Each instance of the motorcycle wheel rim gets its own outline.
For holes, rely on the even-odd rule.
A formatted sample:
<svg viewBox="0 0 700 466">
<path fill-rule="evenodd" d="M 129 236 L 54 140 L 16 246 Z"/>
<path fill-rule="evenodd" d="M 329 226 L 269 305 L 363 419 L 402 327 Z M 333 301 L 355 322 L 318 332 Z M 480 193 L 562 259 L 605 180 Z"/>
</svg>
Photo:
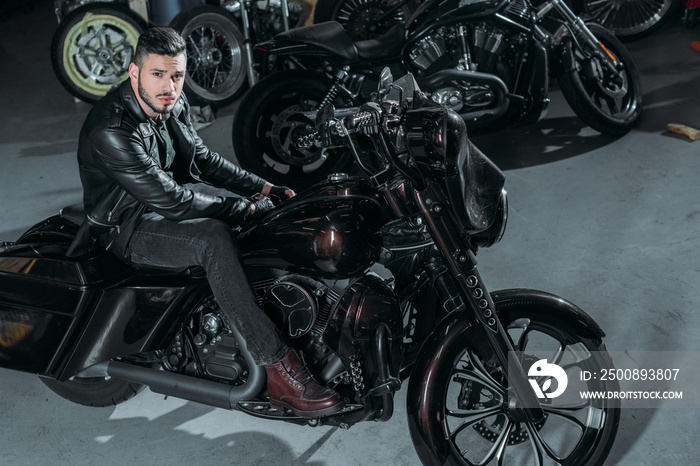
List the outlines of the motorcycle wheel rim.
<svg viewBox="0 0 700 466">
<path fill-rule="evenodd" d="M 239 37 L 238 31 L 231 27 L 231 22 L 215 13 L 204 13 L 197 16 L 186 25 L 181 34 L 187 44 L 187 83 L 198 96 L 211 101 L 223 100 L 232 95 L 242 86 L 245 79 L 244 57 L 241 47 L 242 37 Z"/>
<path fill-rule="evenodd" d="M 103 96 L 114 85 L 125 79 L 128 73 L 128 67 L 133 58 L 134 49 L 140 33 L 130 22 L 113 15 L 87 13 L 81 20 L 71 27 L 66 36 L 63 47 L 62 60 L 68 79 L 84 92 L 96 96 Z"/>
<path fill-rule="evenodd" d="M 635 86 L 634 80 L 627 74 L 627 70 L 623 69 L 615 75 L 605 69 L 603 64 L 596 58 L 586 58 L 577 47 L 573 52 L 576 63 L 576 68 L 575 72 L 579 75 L 585 97 L 601 112 L 611 118 L 618 120 L 624 120 L 636 111 L 635 91 L 632 86 Z M 607 49 L 619 62 L 620 59 L 613 50 Z"/>
<path fill-rule="evenodd" d="M 637 0 L 633 1 L 623 0 L 610 0 L 602 2 L 598 0 L 586 0 L 585 9 L 587 13 L 617 36 L 630 36 L 642 33 L 657 24 L 668 12 L 673 2 L 668 0 Z"/>
<path fill-rule="evenodd" d="M 487 369 L 473 349 L 465 349 L 456 358 L 444 395 L 444 415 L 442 421 L 445 437 L 467 465 L 474 466 L 489 464 L 535 464 L 585 464 L 586 456 L 595 450 L 608 423 L 612 421 L 609 410 L 620 407 L 613 402 L 599 399 L 576 404 L 560 400 L 541 404 L 546 418 L 536 425 L 511 420 L 508 415 L 508 387 L 502 370 Z M 549 357 L 548 361 L 561 365 L 568 370 L 580 367 L 593 370 L 599 365 L 593 360 L 592 352 L 581 343 L 570 343 L 555 330 L 526 319 L 518 319 L 507 327 L 517 351 L 530 351 L 529 344 L 534 342 L 539 356 L 530 356 L 523 364 L 526 373 L 530 365 L 546 353 Z M 597 381 L 584 382 L 591 391 L 603 385 Z M 573 376 L 573 371 L 569 378 L 571 384 Z M 584 381 L 574 380 L 579 385 Z M 578 387 L 572 393 L 579 393 Z"/>
</svg>

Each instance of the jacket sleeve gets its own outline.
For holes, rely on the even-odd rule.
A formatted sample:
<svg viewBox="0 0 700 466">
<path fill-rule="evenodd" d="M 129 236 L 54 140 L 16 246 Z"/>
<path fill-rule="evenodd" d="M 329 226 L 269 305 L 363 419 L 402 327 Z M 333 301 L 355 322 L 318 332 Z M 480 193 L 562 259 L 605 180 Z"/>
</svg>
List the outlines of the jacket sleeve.
<svg viewBox="0 0 700 466">
<path fill-rule="evenodd" d="M 150 209 L 168 219 L 181 220 L 196 218 L 216 218 L 231 223 L 238 224 L 242 223 L 249 210 L 249 204 L 246 200 L 234 197 L 214 196 L 195 192 L 180 185 L 164 172 L 147 152 L 143 142 L 135 132 L 119 127 L 109 127 L 93 133 L 91 139 L 93 158 L 100 170 L 116 181 L 127 193 Z"/>
<path fill-rule="evenodd" d="M 194 140 L 195 150 L 194 160 L 202 180 L 237 193 L 248 196 L 260 193 L 267 180 L 245 170 L 223 157 L 219 154 L 210 150 L 198 135 L 191 122 L 189 104 L 184 99 L 184 108 L 181 114 L 188 131 Z"/>
</svg>

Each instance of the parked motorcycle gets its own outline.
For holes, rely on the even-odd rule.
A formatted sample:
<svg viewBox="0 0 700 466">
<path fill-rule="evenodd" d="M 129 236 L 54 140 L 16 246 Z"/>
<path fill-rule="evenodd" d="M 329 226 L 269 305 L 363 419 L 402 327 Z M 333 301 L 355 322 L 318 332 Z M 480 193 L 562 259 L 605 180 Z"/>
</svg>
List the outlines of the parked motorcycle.
<svg viewBox="0 0 700 466">
<path fill-rule="evenodd" d="M 314 23 L 338 21 L 355 41 L 364 40 L 377 37 L 388 30 L 392 25 L 405 22 L 417 8 L 420 2 L 412 0 L 317 0 L 314 16 Z M 573 0 L 569 3 L 576 14 L 585 15 L 600 23 L 622 40 L 635 40 L 647 36 L 663 25 L 674 14 L 676 0 Z"/>
<path fill-rule="evenodd" d="M 347 428 L 360 421 L 387 421 L 393 414 L 393 396 L 406 380 L 408 422 L 417 453 L 425 464 L 502 464 L 504 456 L 517 464 L 540 463 L 544 457 L 560 464 L 601 465 L 613 444 L 620 417 L 619 400 L 595 399 L 574 403 L 566 397 L 538 399 L 533 387 L 548 391 L 563 381 L 535 373 L 545 359 L 568 373 L 570 390 L 620 390 L 616 382 L 576 376 L 581 369 L 595 373 L 613 367 L 599 326 L 576 305 L 545 292 L 517 289 L 489 293 L 476 267 L 476 251 L 499 242 L 506 226 L 507 206 L 503 173 L 466 138 L 466 128 L 460 116 L 424 97 L 410 74 L 395 82 L 384 72 L 376 100 L 354 110 L 323 107 L 315 132 L 295 140 L 299 146 L 316 139 L 327 145 L 346 144 L 371 181 L 338 173 L 243 226 L 238 237 L 244 266 L 264 312 L 274 321 L 287 343 L 301 353 L 316 380 L 340 393 L 346 403 L 340 412 L 326 417 L 304 418 L 270 404 L 265 391 L 265 370 L 254 364 L 239 331 L 230 325 L 214 299 L 201 268 L 177 272 L 127 267 L 104 249 L 78 252 L 70 248 L 85 214 L 70 207 L 27 230 L 17 241 L 0 246 L 0 367 L 35 373 L 57 394 L 79 404 L 101 406 L 123 402 L 147 385 L 156 392 L 268 419 L 312 426 L 329 425 Z"/>
<path fill-rule="evenodd" d="M 60 24 L 53 36 L 50 52 L 54 72 L 59 81 L 67 91 L 75 97 L 89 103 L 95 103 L 105 95 L 112 87 L 125 79 L 128 73 L 128 67 L 132 59 L 139 36 L 148 26 L 147 22 L 127 5 L 116 2 L 71 2 L 56 0 L 55 5 Z"/>
<path fill-rule="evenodd" d="M 220 7 L 205 5 L 185 10 L 172 20 L 171 26 L 181 34 L 187 45 L 187 78 L 184 85 L 184 89 L 188 96 L 198 103 L 222 106 L 232 102 L 251 85 L 255 84 L 261 76 L 268 74 L 275 66 L 274 61 L 266 61 L 271 57 L 258 55 L 253 48 L 254 43 L 272 38 L 276 34 L 296 26 L 300 19 L 303 7 L 300 3 L 283 0 L 252 1 L 226 0 Z"/>
<path fill-rule="evenodd" d="M 352 159 L 343 148 L 327 149 L 316 145 L 301 150 L 292 146 L 290 134 L 313 127 L 313 118 L 306 117 L 306 112 L 317 110 L 329 102 L 339 107 L 366 100 L 365 78 L 376 79 L 378 66 L 388 65 L 413 72 L 425 92 L 436 102 L 447 106 L 462 115 L 470 129 L 536 122 L 544 115 L 548 105 L 549 76 L 555 77 L 567 102 L 584 122 L 601 133 L 619 137 L 629 131 L 642 113 L 642 93 L 639 78 L 630 54 L 616 37 L 597 23 L 585 23 L 573 13 L 562 0 L 549 0 L 536 8 L 527 0 L 489 0 L 473 2 L 428 0 L 405 26 L 395 25 L 380 38 L 353 43 L 345 30 L 336 22 L 327 22 L 285 32 L 256 47 L 276 56 L 292 56 L 304 68 L 280 72 L 254 86 L 244 97 L 234 120 L 232 132 L 234 149 L 241 165 L 275 183 L 291 185 L 298 188 L 311 185 L 331 173 L 348 169 Z M 557 26 L 552 34 L 545 27 Z"/>
</svg>

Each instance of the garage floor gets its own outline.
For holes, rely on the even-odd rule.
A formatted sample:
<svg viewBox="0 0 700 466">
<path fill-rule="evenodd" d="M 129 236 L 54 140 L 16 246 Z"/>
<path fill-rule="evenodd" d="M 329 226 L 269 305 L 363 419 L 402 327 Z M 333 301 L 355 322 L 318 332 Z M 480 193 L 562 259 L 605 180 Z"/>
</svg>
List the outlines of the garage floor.
<svg viewBox="0 0 700 466">
<path fill-rule="evenodd" d="M 696 359 L 700 352 L 700 188 L 700 143 L 666 131 L 666 123 L 675 122 L 700 127 L 700 54 L 688 46 L 700 36 L 700 29 L 688 30 L 677 19 L 649 38 L 628 44 L 643 82 L 645 112 L 636 129 L 620 139 L 607 138 L 584 126 L 573 114 L 558 91 L 553 91 L 549 116 L 537 124 L 475 138 L 475 142 L 506 171 L 511 213 L 505 240 L 479 255 L 482 274 L 490 288 L 530 287 L 549 291 L 576 302 L 603 326 L 609 350 L 683 352 Z M 323 427 L 317 429 L 278 424 L 146 392 L 116 408 L 84 408 L 57 397 L 33 375 L 1 370 L 0 381 L 0 465 L 60 464 L 65 465 L 182 464 L 409 465 L 418 463 L 409 438 L 404 410 L 405 389 L 397 395 L 397 412 L 389 422 L 358 425 L 347 431 Z M 56 81 L 49 59 L 50 40 L 56 25 L 51 1 L 40 0 L 30 12 L 19 11 L 0 24 L 0 240 L 14 240 L 31 224 L 82 198 L 75 157 L 78 132 L 90 106 L 75 101 Z M 658 409 L 639 408 L 623 410 L 621 427 L 607 465 L 700 465 L 700 446 L 697 441 L 699 408 L 686 409 L 663 406 Z M 199 133 L 212 148 L 230 157 L 233 105 L 219 111 L 217 122 Z M 683 395 L 687 400 L 700 396 L 700 389 Z"/>
</svg>

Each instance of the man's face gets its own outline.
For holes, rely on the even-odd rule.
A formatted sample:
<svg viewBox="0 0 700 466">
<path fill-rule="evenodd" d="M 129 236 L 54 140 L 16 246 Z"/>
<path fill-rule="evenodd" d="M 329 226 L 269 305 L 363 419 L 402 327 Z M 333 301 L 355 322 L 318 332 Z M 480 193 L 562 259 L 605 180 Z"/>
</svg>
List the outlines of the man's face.
<svg viewBox="0 0 700 466">
<path fill-rule="evenodd" d="M 142 109 L 151 118 L 156 118 L 160 115 L 170 112 L 181 93 L 184 81 L 186 66 L 186 58 L 184 54 L 173 57 L 163 55 L 149 54 L 140 68 L 134 63 L 130 63 L 129 74 L 132 86 Z"/>
</svg>

